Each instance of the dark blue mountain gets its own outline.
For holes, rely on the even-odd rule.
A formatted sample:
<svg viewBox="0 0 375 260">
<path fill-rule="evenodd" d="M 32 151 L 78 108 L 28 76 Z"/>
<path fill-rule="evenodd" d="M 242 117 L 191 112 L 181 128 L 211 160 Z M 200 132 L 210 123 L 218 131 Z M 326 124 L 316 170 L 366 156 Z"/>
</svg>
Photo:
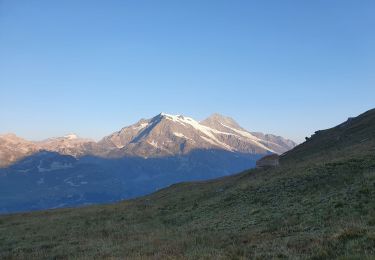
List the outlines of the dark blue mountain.
<svg viewBox="0 0 375 260">
<path fill-rule="evenodd" d="M 44 151 L 30 156 L 7 168 L 0 169 L 0 213 L 5 213 L 63 207 L 70 207 L 101 203 L 108 203 L 144 195 L 178 182 L 206 180 L 224 176 L 254 167 L 256 161 L 260 156 L 217 150 L 195 150 L 185 155 L 155 158 L 127 157 L 112 159 L 89 156 L 82 157 L 78 159 L 68 155 L 63 155 L 53 152 Z"/>
</svg>

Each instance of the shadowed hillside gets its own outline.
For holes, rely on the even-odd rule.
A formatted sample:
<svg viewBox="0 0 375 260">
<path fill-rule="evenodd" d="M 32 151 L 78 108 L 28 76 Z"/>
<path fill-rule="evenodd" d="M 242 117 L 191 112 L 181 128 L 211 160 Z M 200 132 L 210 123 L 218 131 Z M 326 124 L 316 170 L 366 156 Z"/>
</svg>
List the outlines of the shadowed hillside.
<svg viewBox="0 0 375 260">
<path fill-rule="evenodd" d="M 0 217 L 0 258 L 78 258 L 129 257 L 138 259 L 149 258 L 164 259 L 169 257 L 190 259 L 205 258 L 226 259 L 263 258 L 370 259 L 375 258 L 375 110 L 371 110 L 334 128 L 318 132 L 305 143 L 300 145 L 282 157 L 280 167 L 261 170 L 257 169 L 212 181 L 177 184 L 142 198 L 104 206 L 95 206 L 77 209 L 64 209 L 4 216 Z"/>
<path fill-rule="evenodd" d="M 310 163 L 312 160 L 323 161 L 328 161 L 337 159 L 341 159 L 344 157 L 350 157 L 371 154 L 375 154 L 375 109 L 372 109 L 354 118 L 350 118 L 345 122 L 337 126 L 330 129 L 318 131 L 304 142 L 304 143 L 285 153 L 281 160 L 285 163 L 292 162 L 300 162 L 308 160 Z"/>
<path fill-rule="evenodd" d="M 64 155 L 54 152 L 43 151 L 27 157 L 8 168 L 0 170 L 0 214 L 55 208 L 79 206 L 102 203 L 111 203 L 122 200 L 146 195 L 177 182 L 206 180 L 225 176 L 254 167 L 255 161 L 261 156 L 229 152 L 221 150 L 196 150 L 185 155 L 154 158 L 131 157 L 117 158 L 103 158 L 92 156 L 88 156 L 77 159 L 68 155 Z"/>
</svg>

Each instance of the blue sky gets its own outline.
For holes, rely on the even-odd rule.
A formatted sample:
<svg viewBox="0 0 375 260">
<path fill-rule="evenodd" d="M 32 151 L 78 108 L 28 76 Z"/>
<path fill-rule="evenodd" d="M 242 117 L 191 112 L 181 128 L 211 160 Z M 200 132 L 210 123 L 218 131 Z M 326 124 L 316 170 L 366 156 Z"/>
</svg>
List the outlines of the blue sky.
<svg viewBox="0 0 375 260">
<path fill-rule="evenodd" d="M 375 1 L 315 0 L 222 1 L 218 0 L 146 1 L 58 1 L 0 0 L 0 133 L 13 132 L 23 137 L 36 140 L 73 132 L 85 137 L 99 138 L 143 118 L 151 117 L 161 112 L 187 115 L 199 120 L 215 112 L 231 116 L 247 129 L 282 135 L 300 141 L 318 129 L 328 128 L 375 106 Z"/>
</svg>

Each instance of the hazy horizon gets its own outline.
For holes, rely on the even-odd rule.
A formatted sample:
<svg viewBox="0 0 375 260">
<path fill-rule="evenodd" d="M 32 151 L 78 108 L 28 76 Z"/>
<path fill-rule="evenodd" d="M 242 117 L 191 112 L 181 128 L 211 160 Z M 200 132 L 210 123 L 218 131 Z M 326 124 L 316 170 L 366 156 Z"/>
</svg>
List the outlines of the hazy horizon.
<svg viewBox="0 0 375 260">
<path fill-rule="evenodd" d="M 60 2 L 40 1 L 36 2 L 0 0 L 0 134 L 10 132 L 32 141 L 72 133 L 95 140 L 136 122 L 142 118 L 150 118 L 161 112 L 186 115 L 199 121 L 216 112 L 233 118 L 247 130 L 275 134 L 300 142 L 317 130 L 333 127 L 352 116 L 356 116 L 374 107 L 375 35 L 372 30 L 375 26 L 375 3 L 371 1 L 317 1 L 311 2 L 289 1 L 269 1 L 265 2 L 239 1 L 235 4 L 224 1 L 189 1 L 184 2 L 166 1 L 137 3 L 126 1 L 68 1 Z"/>
</svg>

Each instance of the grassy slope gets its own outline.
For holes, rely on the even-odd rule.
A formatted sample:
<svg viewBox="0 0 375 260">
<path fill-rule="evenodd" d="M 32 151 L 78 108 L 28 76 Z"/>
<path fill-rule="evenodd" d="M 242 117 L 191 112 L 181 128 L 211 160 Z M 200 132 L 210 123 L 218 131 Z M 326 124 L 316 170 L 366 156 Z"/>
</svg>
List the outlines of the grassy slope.
<svg viewBox="0 0 375 260">
<path fill-rule="evenodd" d="M 375 112 L 371 111 L 357 121 L 339 129 L 335 128 L 317 134 L 301 147 L 285 155 L 280 168 L 265 170 L 253 170 L 234 176 L 208 182 L 178 184 L 145 197 L 112 205 L 90 207 L 78 209 L 65 209 L 4 216 L 0 217 L 0 258 L 22 257 L 26 258 L 61 257 L 99 257 L 168 258 L 263 258 L 278 257 L 323 259 L 337 257 L 362 259 L 375 257 Z"/>
<path fill-rule="evenodd" d="M 297 163 L 301 164 L 306 162 L 310 164 L 315 162 L 330 161 L 338 159 L 350 158 L 354 156 L 363 156 L 369 154 L 375 154 L 375 109 L 372 109 L 333 128 L 316 132 L 311 138 L 294 149 L 286 153 L 282 160 L 284 165 L 290 162 L 294 164 Z"/>
</svg>

